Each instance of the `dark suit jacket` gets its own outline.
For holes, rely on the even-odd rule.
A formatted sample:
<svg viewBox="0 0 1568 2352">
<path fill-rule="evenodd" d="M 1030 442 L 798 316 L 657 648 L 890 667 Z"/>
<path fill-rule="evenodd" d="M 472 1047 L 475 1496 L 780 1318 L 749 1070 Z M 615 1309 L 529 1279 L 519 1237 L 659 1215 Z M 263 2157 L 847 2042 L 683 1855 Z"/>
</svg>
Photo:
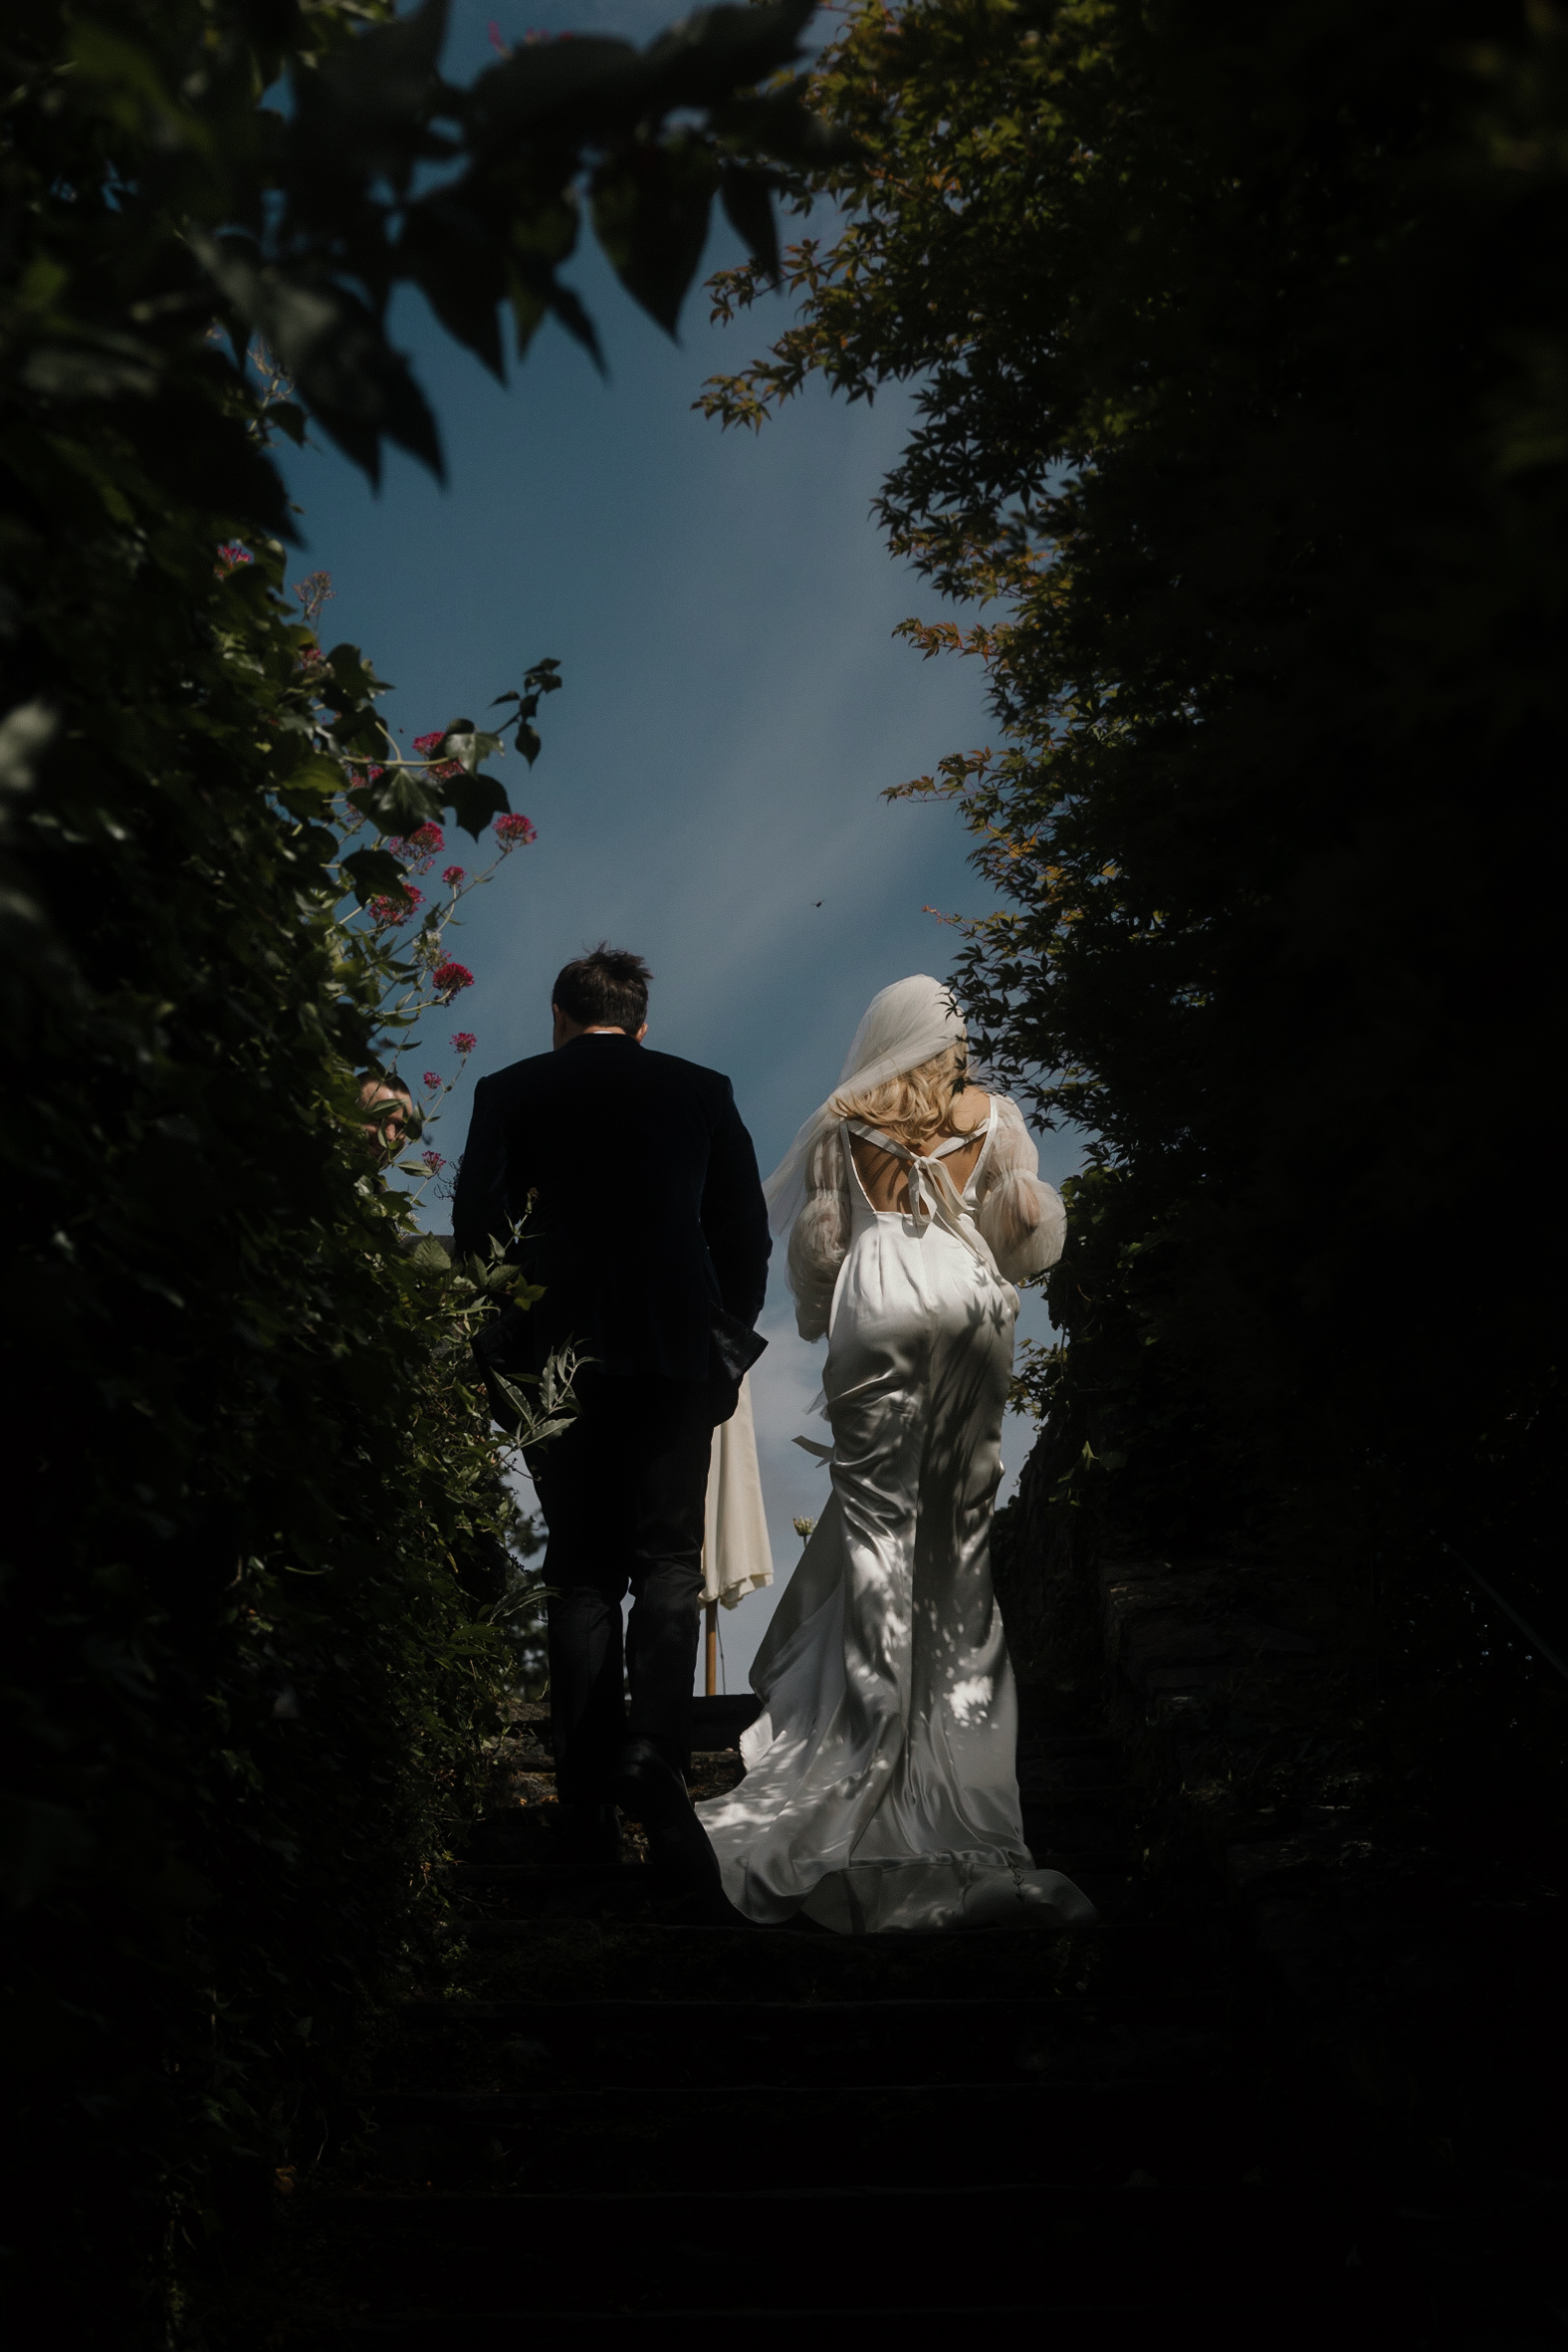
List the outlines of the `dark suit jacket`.
<svg viewBox="0 0 1568 2352">
<path fill-rule="evenodd" d="M 715 1305 L 754 1327 L 764 1301 L 771 1239 L 755 1153 L 726 1076 L 612 1034 L 578 1037 L 560 1049 L 519 1062 L 479 1082 L 454 1201 L 454 1244 L 459 1254 L 481 1252 L 525 1218 L 528 1229 L 512 1256 L 547 1293 L 529 1316 L 541 1352 L 575 1337 L 610 1375 L 702 1380 L 712 1376 L 711 1337 Z"/>
</svg>

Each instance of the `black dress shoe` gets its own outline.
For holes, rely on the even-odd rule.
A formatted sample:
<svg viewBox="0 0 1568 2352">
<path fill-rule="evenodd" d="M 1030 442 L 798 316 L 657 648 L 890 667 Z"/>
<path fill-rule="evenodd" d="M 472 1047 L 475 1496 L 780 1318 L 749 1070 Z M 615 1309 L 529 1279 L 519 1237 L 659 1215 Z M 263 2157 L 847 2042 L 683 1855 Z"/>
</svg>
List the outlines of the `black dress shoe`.
<svg viewBox="0 0 1568 2352">
<path fill-rule="evenodd" d="M 643 1824 L 647 1837 L 650 1862 L 671 1890 L 693 1895 L 712 1895 L 724 1900 L 718 1859 L 693 1809 L 683 1776 L 646 1738 L 633 1738 L 622 1751 L 615 1770 L 614 1795 L 622 1811 Z"/>
</svg>

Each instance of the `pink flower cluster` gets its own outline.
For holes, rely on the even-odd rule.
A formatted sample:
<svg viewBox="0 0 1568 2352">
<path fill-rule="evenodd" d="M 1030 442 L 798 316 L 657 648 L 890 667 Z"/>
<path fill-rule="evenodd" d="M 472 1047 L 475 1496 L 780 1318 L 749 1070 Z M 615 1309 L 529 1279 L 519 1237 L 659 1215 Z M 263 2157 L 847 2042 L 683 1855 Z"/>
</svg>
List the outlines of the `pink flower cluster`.
<svg viewBox="0 0 1568 2352">
<path fill-rule="evenodd" d="M 474 1052 L 477 1046 L 477 1038 L 473 1033 L 459 1032 L 452 1035 L 451 1042 L 452 1047 L 460 1056 L 465 1057 Z"/>
<path fill-rule="evenodd" d="M 420 1153 L 420 1158 L 433 1175 L 439 1173 L 446 1164 L 444 1156 L 433 1149 L 426 1149 Z"/>
<path fill-rule="evenodd" d="M 422 1081 L 426 1088 L 434 1090 L 441 1087 L 443 1082 L 440 1073 L 432 1070 L 426 1070 L 422 1075 Z"/>
<path fill-rule="evenodd" d="M 438 749 L 445 738 L 446 729 L 429 732 L 413 739 L 413 748 L 415 753 L 427 758 Z M 463 773 L 461 763 L 451 760 L 434 764 L 429 772 L 434 778 L 443 779 Z"/>
<path fill-rule="evenodd" d="M 474 975 L 465 965 L 454 960 L 447 960 L 435 967 L 431 978 L 443 1002 L 450 1003 L 457 993 L 474 985 Z"/>
<path fill-rule="evenodd" d="M 407 836 L 392 836 L 387 844 L 392 853 L 413 863 L 417 871 L 424 873 L 431 871 L 435 857 L 445 846 L 442 826 L 427 821 Z"/>
<path fill-rule="evenodd" d="M 463 882 L 466 877 L 465 868 L 459 864 L 454 864 L 444 868 L 441 877 L 444 884 L 454 888 Z"/>
<path fill-rule="evenodd" d="M 535 46 L 550 42 L 567 42 L 573 37 L 569 32 L 557 33 L 545 30 L 529 29 L 522 34 L 522 46 Z M 495 20 L 489 20 L 488 35 L 491 46 L 500 57 L 505 58 L 515 53 L 513 47 L 506 43 Z"/>
<path fill-rule="evenodd" d="M 372 919 L 378 927 L 399 927 L 424 901 L 424 895 L 413 883 L 404 883 L 403 888 L 405 896 L 399 899 L 386 894 L 373 897 L 367 902 Z"/>
<path fill-rule="evenodd" d="M 220 576 L 228 574 L 254 563 L 254 556 L 241 542 L 221 543 L 218 551 Z"/>
<path fill-rule="evenodd" d="M 497 817 L 493 830 L 503 853 L 509 853 L 515 846 L 531 844 L 537 837 L 536 829 L 528 817 L 518 812 Z"/>
</svg>

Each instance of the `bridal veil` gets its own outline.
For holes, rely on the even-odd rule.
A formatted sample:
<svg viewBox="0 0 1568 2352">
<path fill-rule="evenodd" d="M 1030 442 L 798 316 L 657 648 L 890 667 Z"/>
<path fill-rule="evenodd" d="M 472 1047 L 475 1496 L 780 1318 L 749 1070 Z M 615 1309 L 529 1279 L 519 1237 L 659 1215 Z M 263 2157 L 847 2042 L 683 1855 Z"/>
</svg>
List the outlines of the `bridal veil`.
<svg viewBox="0 0 1568 2352">
<path fill-rule="evenodd" d="M 764 1188 L 774 1232 L 782 1236 L 793 1223 L 805 1201 L 812 1156 L 818 1145 L 842 1120 L 841 1097 L 857 1095 L 932 1058 L 949 1046 L 968 1042 L 966 1025 L 949 985 L 926 975 L 914 975 L 887 986 L 874 997 L 858 1027 L 833 1093 L 805 1121 Z"/>
</svg>

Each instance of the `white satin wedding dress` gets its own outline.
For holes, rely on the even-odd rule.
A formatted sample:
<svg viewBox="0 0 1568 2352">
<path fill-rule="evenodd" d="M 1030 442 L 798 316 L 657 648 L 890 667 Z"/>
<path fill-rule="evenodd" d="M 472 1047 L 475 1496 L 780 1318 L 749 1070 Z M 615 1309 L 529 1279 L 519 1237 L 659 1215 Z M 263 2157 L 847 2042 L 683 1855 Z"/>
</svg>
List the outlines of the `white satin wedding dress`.
<svg viewBox="0 0 1568 2352">
<path fill-rule="evenodd" d="M 1037 1152 L 1013 1104 L 993 1096 L 981 1157 L 960 1194 L 941 1163 L 967 1136 L 909 1164 L 909 1213 L 875 1210 L 855 1168 L 847 1120 L 832 1125 L 811 1144 L 805 1198 L 791 1237 L 790 1266 L 802 1336 L 829 1335 L 823 1390 L 832 1433 L 831 1498 L 779 1604 L 751 1676 L 764 1710 L 741 1744 L 747 1776 L 733 1793 L 698 1806 L 735 1906 L 758 1922 L 783 1922 L 797 1911 L 843 1933 L 1032 1925 L 1056 1929 L 1095 1917 L 1088 1899 L 1060 1873 L 1036 1869 L 1024 1842 L 1015 1774 L 1016 1696 L 990 1574 L 989 1541 L 1018 1300 L 1010 1282 L 1054 1263 L 1065 1229 L 1059 1196 L 1037 1179 Z M 856 1129 L 886 1149 L 888 1137 Z"/>
</svg>

